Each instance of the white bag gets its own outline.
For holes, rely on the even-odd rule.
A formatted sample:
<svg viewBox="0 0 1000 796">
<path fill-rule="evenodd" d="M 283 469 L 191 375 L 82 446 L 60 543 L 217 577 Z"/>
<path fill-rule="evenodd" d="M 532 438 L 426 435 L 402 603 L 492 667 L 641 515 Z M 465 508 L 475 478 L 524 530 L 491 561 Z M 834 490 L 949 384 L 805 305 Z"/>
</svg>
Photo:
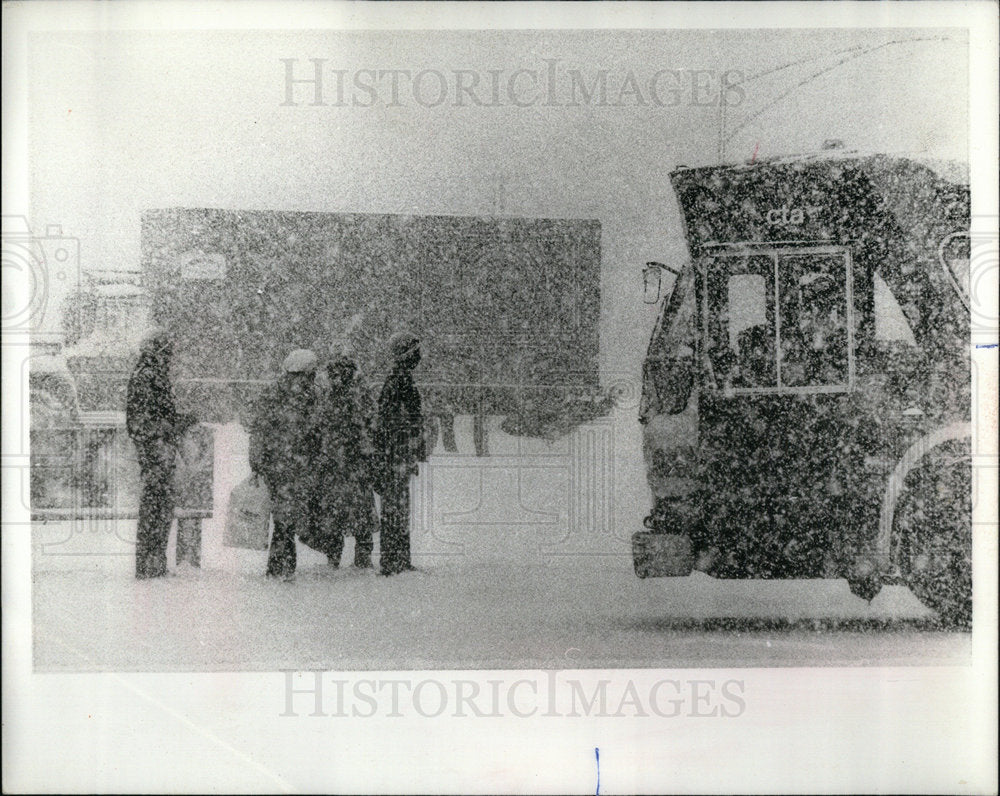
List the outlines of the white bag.
<svg viewBox="0 0 1000 796">
<path fill-rule="evenodd" d="M 224 536 L 224 546 L 231 547 L 264 550 L 268 548 L 268 535 L 271 509 L 269 493 L 264 480 L 258 476 L 252 475 L 239 483 L 233 490 L 230 497 Z"/>
</svg>

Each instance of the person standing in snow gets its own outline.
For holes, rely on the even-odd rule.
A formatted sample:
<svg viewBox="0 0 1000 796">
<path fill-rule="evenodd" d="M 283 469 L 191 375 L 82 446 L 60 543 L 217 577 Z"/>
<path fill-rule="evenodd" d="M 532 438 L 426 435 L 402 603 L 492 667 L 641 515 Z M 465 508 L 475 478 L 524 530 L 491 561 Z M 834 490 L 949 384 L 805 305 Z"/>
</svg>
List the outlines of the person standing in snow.
<svg viewBox="0 0 1000 796">
<path fill-rule="evenodd" d="M 283 360 L 281 378 L 266 389 L 259 400 L 250 430 L 250 464 L 252 472 L 263 477 L 270 493 L 274 528 L 270 546 L 266 573 L 267 577 L 293 580 L 296 566 L 295 534 L 308 530 L 309 502 L 314 481 L 313 470 L 318 448 L 318 437 L 314 415 L 316 404 L 315 377 L 317 357 L 310 349 L 296 349 Z"/>
<path fill-rule="evenodd" d="M 214 450 L 212 432 L 204 425 L 195 425 L 182 436 L 178 443 L 177 469 L 175 473 L 175 513 L 177 520 L 176 561 L 178 566 L 185 563 L 195 567 L 201 567 L 202 518 L 204 509 L 212 506 L 212 473 Z"/>
<path fill-rule="evenodd" d="M 196 422 L 194 416 L 177 413 L 170 377 L 170 365 L 173 351 L 172 342 L 165 332 L 158 330 L 147 336 L 141 345 L 139 359 L 128 381 L 126 407 L 126 429 L 136 448 L 142 484 L 136 542 L 136 579 L 161 577 L 167 574 L 166 550 L 175 506 L 174 477 L 178 442 L 184 433 Z"/>
<path fill-rule="evenodd" d="M 373 534 L 376 522 L 372 473 L 372 451 L 365 417 L 360 406 L 356 362 L 348 356 L 340 356 L 326 366 L 330 386 L 320 400 L 318 415 L 319 448 L 315 468 L 316 484 L 311 503 L 310 539 L 303 539 L 311 546 L 326 553 L 331 567 L 339 566 L 346 533 L 355 537 L 354 566 L 361 569 L 372 568 Z"/>
<path fill-rule="evenodd" d="M 418 463 L 427 460 L 420 395 L 413 381 L 413 372 L 421 359 L 420 340 L 410 332 L 399 332 L 390 337 L 389 346 L 393 366 L 379 397 L 376 439 L 377 465 L 379 469 L 379 488 L 382 501 L 380 549 L 381 559 L 381 574 L 387 576 L 413 569 L 410 559 L 409 516 L 410 478 L 418 472 Z"/>
</svg>

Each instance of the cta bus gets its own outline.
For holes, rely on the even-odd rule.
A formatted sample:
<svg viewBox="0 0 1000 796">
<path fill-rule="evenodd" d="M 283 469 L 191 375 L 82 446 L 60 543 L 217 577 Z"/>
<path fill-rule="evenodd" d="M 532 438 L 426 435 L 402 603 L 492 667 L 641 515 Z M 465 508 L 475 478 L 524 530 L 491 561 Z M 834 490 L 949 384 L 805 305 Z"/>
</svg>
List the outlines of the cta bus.
<svg viewBox="0 0 1000 796">
<path fill-rule="evenodd" d="M 688 574 L 694 566 L 722 578 L 846 578 L 853 592 L 870 600 L 885 583 L 904 583 L 948 624 L 966 626 L 971 622 L 971 418 L 968 274 L 969 182 L 954 166 L 899 157 L 828 152 L 738 165 L 677 169 L 671 177 L 683 218 L 690 261 L 678 268 L 649 263 L 646 282 L 662 305 L 645 360 L 640 414 L 648 479 L 655 500 L 644 530 L 633 536 L 634 569 L 639 577 Z M 670 296 L 658 298 L 659 274 L 664 269 L 677 273 Z"/>
</svg>

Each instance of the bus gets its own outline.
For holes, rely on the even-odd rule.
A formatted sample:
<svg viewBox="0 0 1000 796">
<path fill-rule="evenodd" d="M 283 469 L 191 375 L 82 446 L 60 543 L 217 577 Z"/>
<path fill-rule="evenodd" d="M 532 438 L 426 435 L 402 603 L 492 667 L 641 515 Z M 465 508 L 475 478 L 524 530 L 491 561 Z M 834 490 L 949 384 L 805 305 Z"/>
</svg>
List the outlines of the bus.
<svg viewBox="0 0 1000 796">
<path fill-rule="evenodd" d="M 649 263 L 646 281 L 661 307 L 644 362 L 640 419 L 652 509 L 633 541 L 633 562 L 638 577 L 684 575 L 695 567 L 719 578 L 845 578 L 854 593 L 870 601 L 885 583 L 904 583 L 949 626 L 971 625 L 971 437 L 968 177 L 952 164 L 842 150 L 742 164 L 677 169 L 670 175 L 681 211 L 690 261 L 678 267 Z M 663 269 L 677 273 L 669 296 L 657 295 Z"/>
</svg>

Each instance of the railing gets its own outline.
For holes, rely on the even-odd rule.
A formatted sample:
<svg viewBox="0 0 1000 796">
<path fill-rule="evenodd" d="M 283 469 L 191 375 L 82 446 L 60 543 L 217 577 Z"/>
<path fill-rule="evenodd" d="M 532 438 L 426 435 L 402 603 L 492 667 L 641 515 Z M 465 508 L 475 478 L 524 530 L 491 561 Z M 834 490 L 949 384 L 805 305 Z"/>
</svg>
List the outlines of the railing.
<svg viewBox="0 0 1000 796">
<path fill-rule="evenodd" d="M 134 447 L 123 425 L 103 425 L 89 424 L 33 429 L 30 434 L 31 446 L 30 496 L 32 520 L 69 520 L 137 519 L 141 481 Z M 204 426 L 198 426 L 181 442 L 175 479 L 177 486 L 177 507 L 174 513 L 180 517 L 208 517 L 212 515 L 212 484 L 214 451 L 211 430 Z"/>
</svg>

